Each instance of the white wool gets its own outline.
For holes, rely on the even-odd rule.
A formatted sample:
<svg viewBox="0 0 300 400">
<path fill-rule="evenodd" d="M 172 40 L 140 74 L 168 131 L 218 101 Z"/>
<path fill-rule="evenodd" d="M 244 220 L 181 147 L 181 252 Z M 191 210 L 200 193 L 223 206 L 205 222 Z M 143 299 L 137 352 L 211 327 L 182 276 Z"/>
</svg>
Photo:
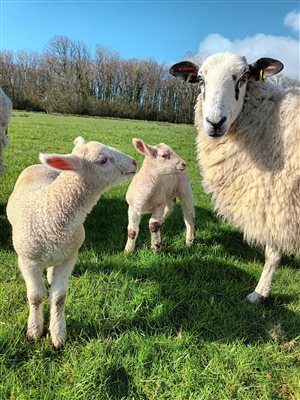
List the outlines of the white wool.
<svg viewBox="0 0 300 400">
<path fill-rule="evenodd" d="M 30 309 L 27 335 L 32 339 L 41 335 L 43 331 L 43 320 L 42 303 L 46 292 L 42 275 L 43 271 L 46 267 L 48 281 L 51 286 L 50 293 L 51 310 L 50 323 L 50 330 L 52 341 L 55 347 L 59 347 L 63 345 L 66 335 L 66 327 L 64 313 L 64 306 L 69 276 L 72 271 L 77 258 L 78 251 L 84 240 L 85 234 L 83 223 L 86 217 L 100 197 L 104 190 L 130 178 L 136 171 L 135 161 L 130 157 L 116 150 L 97 142 L 85 142 L 81 139 L 71 154 L 64 155 L 54 154 L 41 154 L 40 159 L 43 165 L 34 165 L 27 168 L 22 172 L 17 181 L 8 202 L 7 211 L 8 218 L 13 227 L 13 243 L 18 256 L 18 262 L 27 287 L 27 293 Z"/>
<path fill-rule="evenodd" d="M 195 109 L 195 124 L 198 132 L 197 143 L 198 159 L 203 178 L 203 184 L 208 192 L 212 193 L 215 208 L 220 215 L 242 230 L 247 241 L 266 246 L 266 259 L 265 270 L 255 291 L 247 297 L 252 302 L 261 297 L 267 297 L 273 273 L 282 253 L 290 253 L 300 251 L 300 123 L 299 117 L 300 95 L 299 82 L 280 75 L 268 78 L 264 83 L 249 79 L 242 101 L 242 107 L 237 117 L 230 120 L 227 132 L 218 138 L 212 139 L 206 134 L 205 112 L 204 108 L 203 93 L 199 95 Z M 231 65 L 230 74 L 241 75 L 240 63 L 245 60 L 237 55 L 223 55 Z M 205 61 L 199 72 L 206 70 L 209 77 L 209 67 L 216 65 L 215 71 L 224 67 L 220 61 L 220 57 L 216 55 L 209 58 L 209 66 Z M 229 105 L 222 109 L 222 113 L 235 105 L 234 93 L 232 89 L 224 97 Z M 215 87 L 216 81 L 208 82 L 204 93 L 217 91 Z M 216 96 L 214 109 L 222 108 Z M 228 68 L 224 69 L 228 74 Z"/>
<path fill-rule="evenodd" d="M 194 239 L 195 215 L 192 190 L 187 172 L 185 170 L 185 162 L 167 145 L 163 143 L 155 146 L 148 145 L 139 139 L 134 139 L 133 142 L 137 150 L 146 156 L 140 170 L 134 177 L 128 189 L 126 196 L 127 203 L 129 204 L 128 215 L 129 219 L 128 230 L 128 238 L 125 251 L 129 252 L 134 250 L 136 241 L 138 234 L 141 216 L 146 213 L 152 213 L 149 223 L 149 227 L 151 235 L 151 247 L 153 251 L 159 250 L 161 246 L 160 230 L 163 223 L 171 213 L 174 207 L 177 197 L 181 200 L 186 228 L 186 245 L 191 245 Z"/>
</svg>

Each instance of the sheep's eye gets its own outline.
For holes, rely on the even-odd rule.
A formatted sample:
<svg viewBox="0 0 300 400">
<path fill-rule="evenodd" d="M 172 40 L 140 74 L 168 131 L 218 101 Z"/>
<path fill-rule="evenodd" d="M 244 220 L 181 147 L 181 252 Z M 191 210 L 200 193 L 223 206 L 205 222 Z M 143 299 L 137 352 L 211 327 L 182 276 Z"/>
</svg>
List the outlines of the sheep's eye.
<svg viewBox="0 0 300 400">
<path fill-rule="evenodd" d="M 163 159 L 168 159 L 171 157 L 169 155 L 165 153 L 166 154 L 162 154 L 161 157 L 165 158 Z"/>
<path fill-rule="evenodd" d="M 108 157 L 104 155 L 101 155 L 100 160 L 97 162 L 101 165 L 107 164 L 105 163 L 108 161 Z"/>
<path fill-rule="evenodd" d="M 239 87 L 243 86 L 246 82 L 247 80 L 247 75 L 246 74 L 242 76 L 239 81 Z"/>
</svg>

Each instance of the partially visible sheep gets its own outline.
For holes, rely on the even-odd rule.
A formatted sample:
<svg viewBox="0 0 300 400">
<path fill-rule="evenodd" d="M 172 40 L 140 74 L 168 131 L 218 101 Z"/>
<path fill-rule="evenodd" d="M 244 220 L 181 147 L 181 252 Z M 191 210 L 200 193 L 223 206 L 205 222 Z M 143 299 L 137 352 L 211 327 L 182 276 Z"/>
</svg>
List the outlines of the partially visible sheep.
<svg viewBox="0 0 300 400">
<path fill-rule="evenodd" d="M 43 165 L 34 165 L 27 168 L 22 172 L 17 181 L 8 202 L 7 213 L 10 222 L 13 228 L 13 244 L 18 256 L 18 264 L 26 283 L 28 300 L 30 308 L 27 334 L 30 339 L 34 339 L 42 335 L 43 329 L 43 317 L 42 304 L 45 297 L 45 288 L 42 275 L 43 271 L 46 267 L 48 281 L 51 286 L 50 291 L 51 312 L 50 319 L 50 331 L 53 344 L 57 348 L 64 344 L 66 335 L 66 324 L 64 314 L 64 307 L 69 277 L 76 261 L 79 249 L 84 241 L 85 234 L 83 223 L 104 190 L 132 177 L 136 171 L 136 163 L 134 159 L 117 150 L 94 141 L 87 143 L 80 137 L 75 140 L 76 145 L 72 153 L 67 155 L 51 154 L 40 154 L 40 159 Z"/>
<path fill-rule="evenodd" d="M 3 147 L 7 147 L 8 145 L 8 138 L 7 134 L 8 132 L 8 124 L 11 117 L 12 109 L 12 103 L 10 99 L 5 94 L 1 88 L 0 91 L 0 175 L 2 174 L 3 170 L 3 166 L 2 153 Z"/>
<path fill-rule="evenodd" d="M 161 238 L 160 231 L 163 223 L 173 210 L 177 197 L 181 200 L 186 228 L 186 245 L 188 246 L 192 244 L 194 240 L 195 220 L 195 212 L 193 202 L 193 194 L 188 175 L 185 171 L 186 165 L 184 161 L 167 145 L 163 143 L 153 146 L 148 145 L 140 139 L 133 138 L 133 144 L 136 149 L 145 156 L 141 169 L 134 177 L 128 189 L 126 196 L 127 203 L 129 204 L 128 215 L 129 220 L 128 227 L 128 238 L 125 251 L 130 252 L 134 250 L 136 240 L 138 235 L 141 216 L 146 213 L 152 213 L 149 223 L 149 228 L 151 235 L 151 249 L 155 252 L 159 250 L 161 246 Z"/>
<path fill-rule="evenodd" d="M 200 67 L 190 62 L 176 63 L 170 70 L 171 74 L 201 85 L 201 91 L 195 109 L 195 123 L 198 133 L 197 146 L 199 163 L 203 176 L 203 184 L 212 195 L 218 213 L 243 230 L 246 240 L 265 246 L 265 265 L 260 279 L 254 291 L 247 296 L 248 301 L 263 301 L 268 297 L 273 274 L 280 261 L 282 253 L 290 253 L 300 250 L 300 123 L 299 117 L 300 95 L 299 82 L 285 77 L 270 77 L 282 70 L 283 65 L 280 61 L 264 57 L 249 65 L 244 57 L 229 52 L 208 57 Z"/>
</svg>

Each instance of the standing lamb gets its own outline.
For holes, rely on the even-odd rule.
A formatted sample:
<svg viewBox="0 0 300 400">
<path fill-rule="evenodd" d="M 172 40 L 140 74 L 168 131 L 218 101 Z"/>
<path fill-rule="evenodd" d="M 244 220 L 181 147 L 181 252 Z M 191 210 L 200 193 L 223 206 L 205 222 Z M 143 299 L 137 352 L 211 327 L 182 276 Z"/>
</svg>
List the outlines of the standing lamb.
<svg viewBox="0 0 300 400">
<path fill-rule="evenodd" d="M 188 175 L 185 171 L 186 165 L 184 161 L 167 145 L 163 143 L 154 146 L 150 146 L 140 139 L 134 138 L 132 142 L 137 151 L 145 156 L 141 169 L 134 177 L 128 189 L 126 196 L 127 203 L 129 204 L 128 215 L 129 220 L 128 227 L 128 238 L 125 251 L 130 252 L 134 250 L 136 240 L 138 235 L 141 216 L 146 213 L 152 213 L 149 223 L 149 228 L 151 235 L 151 249 L 155 252 L 161 248 L 161 238 L 160 231 L 163 223 L 173 210 L 177 197 L 181 200 L 186 228 L 186 246 L 192 245 L 194 239 L 195 219 L 195 212 L 193 202 L 193 195 Z"/>
<path fill-rule="evenodd" d="M 1 88 L 0 91 L 0 175 L 2 174 L 3 170 L 3 164 L 2 153 L 3 147 L 7 147 L 8 145 L 8 139 L 7 135 L 8 131 L 8 124 L 11 117 L 12 109 L 12 103 L 10 99 L 5 94 Z"/>
<path fill-rule="evenodd" d="M 51 314 L 50 319 L 50 331 L 53 344 L 57 349 L 64 344 L 66 335 L 66 324 L 64 314 L 64 307 L 69 277 L 72 271 L 78 255 L 78 251 L 84 240 L 85 234 L 83 223 L 87 215 L 97 202 L 104 190 L 132 177 L 136 171 L 136 163 L 134 159 L 117 150 L 94 141 L 86 143 L 81 136 L 75 140 L 75 147 L 70 155 L 50 154 L 40 154 L 40 160 L 43 165 L 31 165 L 22 172 L 8 201 L 7 214 L 13 229 L 13 243 L 18 256 L 18 263 L 27 287 L 27 293 L 30 310 L 27 335 L 31 340 L 43 335 L 43 317 L 42 304 L 45 297 L 45 288 L 42 275 L 44 269 L 47 268 L 47 276 L 50 289 Z"/>
<path fill-rule="evenodd" d="M 268 297 L 273 274 L 280 261 L 282 253 L 291 253 L 300 249 L 300 139 L 299 113 L 300 97 L 299 83 L 283 76 L 271 77 L 283 69 L 283 65 L 280 61 L 269 58 L 261 58 L 249 66 L 244 56 L 228 53 L 209 56 L 200 67 L 190 62 L 181 62 L 171 67 L 170 73 L 192 83 L 199 83 L 201 89 L 195 109 L 195 123 L 198 133 L 197 143 L 198 159 L 203 176 L 203 184 L 212 194 L 215 206 L 219 214 L 241 229 L 247 241 L 265 246 L 265 265 L 260 279 L 254 291 L 246 297 L 250 302 L 263 301 Z"/>
</svg>

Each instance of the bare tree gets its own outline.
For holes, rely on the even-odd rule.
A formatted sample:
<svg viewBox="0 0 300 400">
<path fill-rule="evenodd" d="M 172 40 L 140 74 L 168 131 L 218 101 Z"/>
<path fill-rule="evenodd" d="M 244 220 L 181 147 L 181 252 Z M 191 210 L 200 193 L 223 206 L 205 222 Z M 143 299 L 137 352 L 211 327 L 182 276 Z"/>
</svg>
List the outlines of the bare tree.
<svg viewBox="0 0 300 400">
<path fill-rule="evenodd" d="M 167 66 L 152 60 L 122 59 L 118 53 L 99 44 L 96 48 L 95 57 L 92 58 L 89 50 L 85 43 L 72 40 L 65 36 L 55 36 L 47 44 L 42 54 L 25 51 L 15 53 L 8 51 L 0 51 L 0 84 L 9 96 L 13 99 L 15 108 L 53 112 L 84 114 L 190 123 L 193 121 L 193 107 L 198 90 L 197 85 L 185 85 L 169 75 Z"/>
</svg>

